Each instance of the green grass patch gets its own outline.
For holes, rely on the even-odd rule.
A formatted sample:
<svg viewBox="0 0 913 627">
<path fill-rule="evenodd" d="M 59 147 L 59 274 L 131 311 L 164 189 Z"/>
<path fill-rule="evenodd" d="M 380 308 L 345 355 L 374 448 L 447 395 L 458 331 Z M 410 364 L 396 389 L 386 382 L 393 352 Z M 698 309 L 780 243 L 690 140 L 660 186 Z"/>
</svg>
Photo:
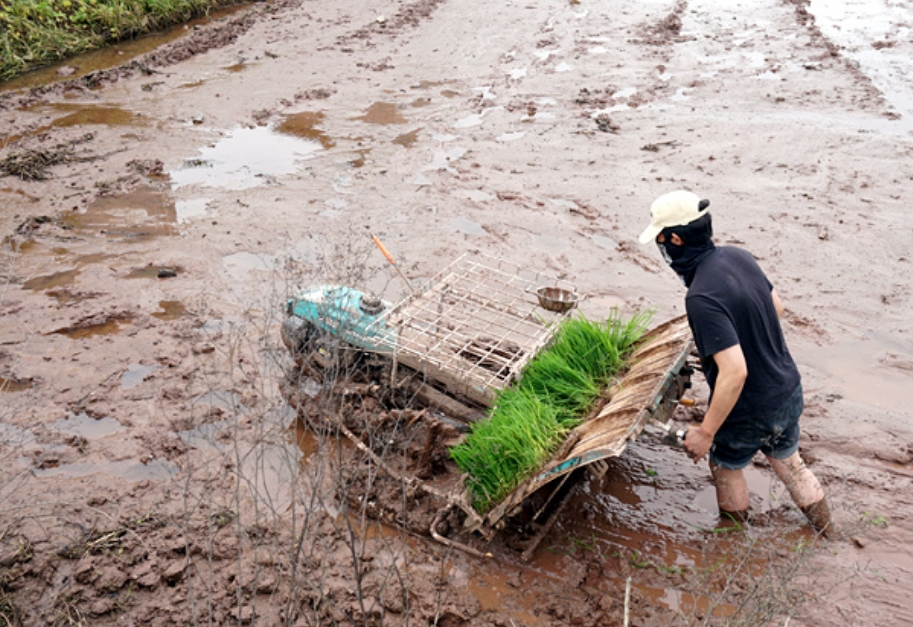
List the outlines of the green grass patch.
<svg viewBox="0 0 913 627">
<path fill-rule="evenodd" d="M 569 432 L 583 420 L 603 391 L 622 370 L 633 347 L 643 334 L 652 314 L 643 313 L 624 320 L 616 311 L 606 321 L 592 322 L 582 315 L 562 322 L 549 346 L 529 364 L 516 384 L 499 393 L 486 419 L 475 424 L 466 440 L 451 450 L 451 456 L 465 474 L 475 509 L 483 514 L 500 501 L 549 459 Z"/>
<path fill-rule="evenodd" d="M 0 80 L 6 80 L 31 69 L 81 53 L 100 48 L 114 42 L 159 30 L 206 14 L 212 9 L 240 3 L 236 0 L 0 0 Z"/>
</svg>

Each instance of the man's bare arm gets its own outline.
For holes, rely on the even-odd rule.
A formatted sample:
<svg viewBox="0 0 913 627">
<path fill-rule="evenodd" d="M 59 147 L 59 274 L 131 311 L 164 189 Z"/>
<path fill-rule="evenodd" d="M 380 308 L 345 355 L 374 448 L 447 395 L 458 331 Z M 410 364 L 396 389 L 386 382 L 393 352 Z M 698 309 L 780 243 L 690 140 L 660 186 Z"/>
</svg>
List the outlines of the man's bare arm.
<svg viewBox="0 0 913 627">
<path fill-rule="evenodd" d="M 741 348 L 738 344 L 712 355 L 718 367 L 718 374 L 711 403 L 700 426 L 693 426 L 689 428 L 684 445 L 686 450 L 696 463 L 706 455 L 709 450 L 715 435 L 738 400 L 747 376 L 747 365 Z"/>
<path fill-rule="evenodd" d="M 771 289 L 771 294 L 773 301 L 774 306 L 776 311 L 779 318 L 782 318 L 785 308 L 779 296 L 775 289 Z"/>
</svg>

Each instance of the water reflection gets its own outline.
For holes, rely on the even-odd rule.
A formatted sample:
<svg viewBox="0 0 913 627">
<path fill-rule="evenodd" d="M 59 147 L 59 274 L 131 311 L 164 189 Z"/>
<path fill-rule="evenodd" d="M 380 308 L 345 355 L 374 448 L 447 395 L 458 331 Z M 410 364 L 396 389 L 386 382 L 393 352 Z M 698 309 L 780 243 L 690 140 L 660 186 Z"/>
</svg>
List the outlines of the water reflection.
<svg viewBox="0 0 913 627">
<path fill-rule="evenodd" d="M 169 172 L 174 189 L 192 185 L 233 190 L 244 190 L 269 183 L 275 177 L 296 172 L 298 162 L 310 158 L 323 147 L 320 142 L 302 139 L 277 132 L 269 127 L 235 128 L 214 145 L 202 147 L 199 157 L 187 160 L 183 167 Z"/>
</svg>

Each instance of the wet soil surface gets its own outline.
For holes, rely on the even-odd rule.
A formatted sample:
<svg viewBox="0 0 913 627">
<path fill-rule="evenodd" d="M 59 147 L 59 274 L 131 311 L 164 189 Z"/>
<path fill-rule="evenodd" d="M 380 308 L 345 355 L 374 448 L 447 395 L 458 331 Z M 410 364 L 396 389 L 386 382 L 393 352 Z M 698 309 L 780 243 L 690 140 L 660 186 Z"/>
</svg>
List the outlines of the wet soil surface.
<svg viewBox="0 0 913 627">
<path fill-rule="evenodd" d="M 913 425 L 908 399 L 913 376 L 913 286 L 907 221 L 912 169 L 909 8 L 894 3 L 649 1 L 460 4 L 450 0 L 326 2 L 292 1 L 257 4 L 193 25 L 152 49 L 100 69 L 76 58 L 51 71 L 56 81 L 0 93 L 0 216 L 3 274 L 0 296 L 0 614 L 9 624 L 548 625 L 676 624 L 905 625 L 913 623 Z M 495 255 L 572 281 L 585 296 L 580 309 L 590 317 L 654 308 L 657 323 L 681 314 L 683 290 L 654 249 L 636 244 L 654 196 L 682 186 L 711 199 L 718 243 L 742 245 L 754 252 L 788 306 L 784 329 L 806 386 L 801 451 L 825 486 L 842 533 L 830 542 L 815 538 L 763 462 L 748 471 L 756 517 L 745 530 L 719 532 L 708 469 L 646 435 L 631 444 L 601 477 L 582 476 L 539 548 L 523 561 L 505 528 L 477 558 L 427 538 L 432 507 L 378 471 L 373 459 L 333 430 L 307 428 L 279 388 L 292 364 L 278 337 L 286 297 L 305 284 L 342 282 L 398 301 L 410 289 L 369 240 L 377 234 L 411 282 L 419 286 L 462 253 Z M 321 409 L 322 390 L 332 389 L 346 424 L 378 424 L 377 436 L 409 424 L 414 409 L 377 404 L 370 388 L 347 392 L 323 379 L 299 381 L 307 417 Z M 435 473 L 423 433 L 385 454 L 384 439 L 368 437 L 373 449 L 418 472 Z M 676 414 L 681 423 L 700 415 L 707 390 L 696 380 L 697 408 Z"/>
</svg>

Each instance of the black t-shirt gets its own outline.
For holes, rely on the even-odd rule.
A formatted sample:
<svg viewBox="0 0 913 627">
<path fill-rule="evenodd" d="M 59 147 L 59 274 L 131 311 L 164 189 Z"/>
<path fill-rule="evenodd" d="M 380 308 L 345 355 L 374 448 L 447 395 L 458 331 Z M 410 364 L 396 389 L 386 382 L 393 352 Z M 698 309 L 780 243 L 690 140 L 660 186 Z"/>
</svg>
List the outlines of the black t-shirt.
<svg viewBox="0 0 913 627">
<path fill-rule="evenodd" d="M 747 365 L 747 377 L 741 395 L 726 421 L 730 423 L 746 420 L 756 413 L 770 411 L 780 406 L 800 383 L 800 375 L 786 345 L 771 294 L 772 285 L 749 252 L 734 247 L 720 246 L 699 264 L 685 300 L 687 314 L 708 383 L 712 392 L 718 375 L 718 368 L 712 356 L 739 343 Z"/>
</svg>

